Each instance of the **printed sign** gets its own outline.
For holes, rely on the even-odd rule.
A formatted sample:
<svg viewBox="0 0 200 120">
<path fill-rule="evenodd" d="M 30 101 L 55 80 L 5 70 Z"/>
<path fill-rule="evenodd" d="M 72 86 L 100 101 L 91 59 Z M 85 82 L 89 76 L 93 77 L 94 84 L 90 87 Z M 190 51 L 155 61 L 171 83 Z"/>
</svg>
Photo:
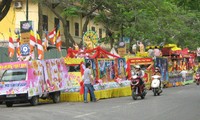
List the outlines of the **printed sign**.
<svg viewBox="0 0 200 120">
<path fill-rule="evenodd" d="M 20 47 L 20 51 L 22 56 L 26 56 L 29 55 L 30 51 L 30 49 L 29 44 L 22 44 Z"/>
<path fill-rule="evenodd" d="M 98 75 L 103 82 L 108 82 L 114 79 L 115 77 L 115 61 L 112 59 L 98 59 L 98 71 L 99 75 Z"/>
<path fill-rule="evenodd" d="M 27 63 L 25 62 L 14 62 L 10 63 L 4 63 L 0 64 L 0 70 L 4 70 L 13 69 L 26 68 L 27 68 Z"/>
<path fill-rule="evenodd" d="M 80 86 L 80 84 L 79 84 L 82 79 L 81 72 L 70 72 L 68 73 L 69 77 L 68 75 L 69 81 L 67 82 L 67 86 L 72 87 Z"/>
<path fill-rule="evenodd" d="M 126 69 L 125 71 L 126 67 L 126 62 L 124 58 L 119 58 L 118 61 L 118 73 L 119 77 L 125 79 L 126 77 Z"/>
<path fill-rule="evenodd" d="M 76 65 L 81 64 L 84 60 L 85 59 L 79 58 L 80 59 L 76 58 L 64 58 L 65 63 L 69 65 L 71 64 L 72 65 Z"/>
<path fill-rule="evenodd" d="M 122 56 L 126 55 L 126 47 L 122 47 L 124 48 L 118 48 L 118 53 L 121 57 Z"/>
<path fill-rule="evenodd" d="M 28 33 L 21 33 L 21 38 L 20 42 L 22 42 L 19 44 L 29 44 L 30 42 L 30 32 L 26 32 Z"/>
<path fill-rule="evenodd" d="M 31 28 L 32 24 L 32 21 L 21 21 L 20 24 L 21 31 L 20 29 L 21 33 L 29 32 Z"/>
<path fill-rule="evenodd" d="M 44 67 L 45 71 L 44 70 L 45 74 L 45 80 L 47 84 L 48 91 L 57 91 L 61 89 L 64 89 L 68 87 L 66 84 L 68 81 L 68 72 L 67 68 L 63 59 L 51 59 L 49 60 L 45 60 L 45 69 Z"/>
</svg>

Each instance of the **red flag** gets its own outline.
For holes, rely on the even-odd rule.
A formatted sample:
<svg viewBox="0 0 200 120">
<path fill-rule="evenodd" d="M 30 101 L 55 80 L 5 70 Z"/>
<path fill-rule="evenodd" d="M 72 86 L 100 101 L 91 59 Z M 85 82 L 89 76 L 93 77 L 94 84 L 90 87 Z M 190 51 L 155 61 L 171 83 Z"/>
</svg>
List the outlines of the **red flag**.
<svg viewBox="0 0 200 120">
<path fill-rule="evenodd" d="M 31 28 L 30 33 L 30 52 L 31 54 L 34 50 L 35 44 L 36 46 L 36 41 L 33 30 Z"/>
<path fill-rule="evenodd" d="M 37 41 L 38 55 L 38 59 L 42 60 L 43 58 L 44 60 L 44 52 L 42 44 L 42 40 L 40 38 L 39 34 L 37 34 Z"/>
<path fill-rule="evenodd" d="M 56 40 L 56 29 L 54 28 L 48 35 L 49 38 L 52 45 L 54 45 Z"/>
<path fill-rule="evenodd" d="M 56 42 L 56 48 L 57 48 L 59 52 L 61 52 L 62 40 L 61 42 L 60 30 L 58 30 L 57 33 L 56 39 L 57 37 Z"/>
<path fill-rule="evenodd" d="M 14 54 L 15 49 L 13 40 L 11 36 L 11 31 L 10 33 L 9 40 L 8 53 L 10 58 L 11 58 L 15 55 Z"/>
<path fill-rule="evenodd" d="M 21 35 L 17 34 L 18 36 L 16 42 L 17 40 L 17 45 L 16 50 L 18 59 L 21 55 L 20 50 L 20 36 Z"/>
</svg>

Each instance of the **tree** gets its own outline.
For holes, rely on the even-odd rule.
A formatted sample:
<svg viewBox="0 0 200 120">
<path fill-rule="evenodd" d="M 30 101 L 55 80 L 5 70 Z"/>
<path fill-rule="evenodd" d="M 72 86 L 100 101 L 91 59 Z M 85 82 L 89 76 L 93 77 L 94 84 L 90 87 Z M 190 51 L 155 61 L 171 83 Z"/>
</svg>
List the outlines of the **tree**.
<svg viewBox="0 0 200 120">
<path fill-rule="evenodd" d="M 199 9 L 199 5 L 198 1 L 195 1 L 196 4 L 192 3 L 191 0 L 142 0 L 117 0 L 113 1 L 101 0 L 70 0 L 66 1 L 62 0 L 58 0 L 60 3 L 53 4 L 47 0 L 44 0 L 43 4 L 47 6 L 63 23 L 64 33 L 66 40 L 66 46 L 69 46 L 69 40 L 73 43 L 73 39 L 70 34 L 67 30 L 66 21 L 67 18 L 73 16 L 81 16 L 82 22 L 85 18 L 85 21 L 82 32 L 83 33 L 87 30 L 87 26 L 90 20 L 94 19 L 96 23 L 103 23 L 107 33 L 107 37 L 103 39 L 105 43 L 106 42 L 110 42 L 111 48 L 124 36 L 131 38 L 130 46 L 138 40 L 145 42 L 146 40 L 150 41 L 152 45 L 158 45 L 162 42 L 169 43 L 174 43 L 179 45 L 185 47 L 193 48 L 197 46 L 191 43 L 198 43 L 200 36 L 198 33 L 200 24 L 199 20 L 200 18 L 200 14 L 198 10 Z M 62 10 L 62 14 L 59 13 L 57 8 L 58 4 L 61 12 Z M 183 2 L 186 7 L 183 7 Z M 97 12 L 99 14 L 93 14 Z"/>
<path fill-rule="evenodd" d="M 69 32 L 67 28 L 68 28 L 67 22 L 66 20 L 68 16 L 67 16 L 64 14 L 60 14 L 56 9 L 56 7 L 60 4 L 68 5 L 67 4 L 69 3 L 67 3 L 62 0 L 61 0 L 57 3 L 56 4 L 52 4 L 49 0 L 43 0 L 43 4 L 49 8 L 57 17 L 58 17 L 59 21 L 60 19 L 63 25 L 65 39 L 65 43 L 66 49 L 68 49 L 70 45 L 69 46 L 69 42 L 70 40 L 72 44 L 76 42 L 74 40 L 73 38 Z"/>
<path fill-rule="evenodd" d="M 123 35 L 135 39 L 145 42 L 147 38 L 153 45 L 158 45 L 162 42 L 169 43 L 174 43 L 179 45 L 183 47 L 188 47 L 193 50 L 195 45 L 190 43 L 197 43 L 199 38 L 198 32 L 199 30 L 198 26 L 200 25 L 199 20 L 199 12 L 190 11 L 186 11 L 181 7 L 177 7 L 177 5 L 170 0 L 162 0 L 164 1 L 156 0 L 142 0 L 138 1 L 128 0 L 117 0 L 115 1 L 107 1 L 106 5 L 104 5 L 106 10 L 109 10 L 109 14 L 100 15 L 99 21 L 104 21 L 105 26 L 108 26 L 107 23 L 110 23 L 111 29 L 116 31 L 114 33 L 119 34 L 121 29 L 123 30 Z M 109 22 L 104 20 L 109 19 Z M 134 42 L 136 41 L 131 41 Z"/>
</svg>

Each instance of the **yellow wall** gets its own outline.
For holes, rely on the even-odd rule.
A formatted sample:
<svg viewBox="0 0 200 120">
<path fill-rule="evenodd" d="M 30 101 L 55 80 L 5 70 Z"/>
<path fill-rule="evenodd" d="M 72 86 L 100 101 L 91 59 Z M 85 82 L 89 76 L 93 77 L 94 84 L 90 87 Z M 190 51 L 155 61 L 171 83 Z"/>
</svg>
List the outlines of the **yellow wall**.
<svg viewBox="0 0 200 120">
<path fill-rule="evenodd" d="M 33 21 L 33 30 L 36 32 L 38 29 L 38 4 L 29 2 L 28 11 L 29 11 L 28 14 L 28 19 L 29 21 Z M 23 7 L 20 9 L 15 9 L 16 13 L 15 11 L 16 17 L 16 22 L 15 20 L 16 28 L 19 29 L 20 29 L 20 21 L 26 21 L 26 3 L 24 0 L 22 4 Z"/>
<path fill-rule="evenodd" d="M 8 36 L 8 28 L 10 28 L 14 31 L 16 29 L 20 29 L 20 21 L 25 21 L 26 19 L 26 1 L 24 0 L 22 0 L 22 8 L 18 9 L 15 9 L 12 4 L 11 10 L 10 10 L 8 15 L 5 17 L 3 22 L 0 22 L 0 26 L 5 24 L 7 25 L 6 28 L 4 28 L 0 27 L 0 32 L 6 34 L 6 39 Z M 69 17 L 68 20 L 70 23 L 70 32 L 75 41 L 79 44 L 82 39 L 83 34 L 82 32 L 82 28 L 84 24 L 85 20 L 85 17 L 83 20 L 80 15 L 76 17 Z M 32 3 L 29 0 L 29 20 L 34 22 L 33 23 L 34 27 L 33 26 L 35 33 L 38 29 L 38 4 Z M 46 7 L 44 7 L 43 10 L 43 14 L 48 16 L 48 31 L 50 32 L 54 27 L 54 19 L 56 16 Z M 102 25 L 101 24 L 95 25 L 93 21 L 91 21 L 88 26 L 88 30 L 91 29 L 92 26 L 95 26 L 95 28 L 98 35 L 99 31 L 99 28 L 102 28 L 103 32 L 102 36 L 104 37 L 105 35 L 105 31 Z M 75 36 L 75 22 L 79 23 L 79 36 Z M 62 23 L 60 20 L 60 24 L 61 34 L 62 40 L 64 40 L 64 35 L 63 30 Z M 59 13 L 63 12 L 57 8 L 56 9 L 61 12 L 59 12 Z M 1 40 L 1 35 L 0 38 Z M 17 19 L 14 19 L 15 18 Z"/>
<path fill-rule="evenodd" d="M 13 8 L 13 4 L 12 4 L 10 9 L 6 17 L 1 21 L 0 22 L 0 41 L 8 40 L 9 38 L 9 29 L 10 27 L 13 37 L 14 35 L 15 21 L 15 16 L 14 12 L 15 14 L 15 9 Z"/>
</svg>

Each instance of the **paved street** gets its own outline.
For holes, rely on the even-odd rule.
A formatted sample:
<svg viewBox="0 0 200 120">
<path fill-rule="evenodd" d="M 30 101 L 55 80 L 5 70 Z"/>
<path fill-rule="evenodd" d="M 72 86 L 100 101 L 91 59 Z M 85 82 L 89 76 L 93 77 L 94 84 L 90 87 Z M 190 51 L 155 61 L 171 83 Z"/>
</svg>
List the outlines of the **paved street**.
<svg viewBox="0 0 200 120">
<path fill-rule="evenodd" d="M 196 86 L 195 84 L 187 85 L 188 86 L 177 87 L 166 89 L 164 89 L 164 93 L 160 96 L 154 97 L 152 91 L 148 91 L 147 97 L 143 100 L 139 100 L 141 99 L 135 101 L 130 97 L 115 98 L 109 99 L 101 100 L 96 103 L 80 103 L 82 102 L 76 103 L 71 102 L 69 103 L 61 103 L 57 104 L 49 103 L 44 103 L 34 107 L 27 104 L 21 104 L 15 105 L 11 108 L 8 108 L 4 105 L 0 105 L 0 120 L 80 120 L 139 120 L 200 120 L 200 86 Z"/>
</svg>

